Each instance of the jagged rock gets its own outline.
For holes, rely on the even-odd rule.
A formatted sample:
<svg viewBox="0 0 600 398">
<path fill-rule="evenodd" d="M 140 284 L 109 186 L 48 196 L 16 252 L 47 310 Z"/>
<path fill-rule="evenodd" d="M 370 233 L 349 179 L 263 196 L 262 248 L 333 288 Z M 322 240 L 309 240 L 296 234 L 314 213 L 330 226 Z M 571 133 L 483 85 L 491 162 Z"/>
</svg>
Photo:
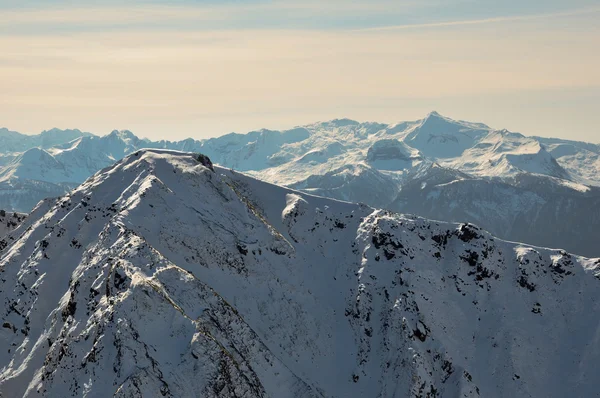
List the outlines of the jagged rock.
<svg viewBox="0 0 600 398">
<path fill-rule="evenodd" d="M 599 259 L 589 260 L 556 250 L 529 247 L 497 239 L 475 226 L 440 223 L 287 190 L 217 166 L 199 168 L 197 155 L 161 150 L 142 150 L 89 179 L 66 197 L 42 203 L 22 224 L 3 238 L 7 245 L 0 254 L 0 394 L 7 397 L 58 396 L 284 397 L 527 396 L 594 396 L 600 387 L 595 371 L 600 357 L 595 331 L 600 318 Z"/>
</svg>

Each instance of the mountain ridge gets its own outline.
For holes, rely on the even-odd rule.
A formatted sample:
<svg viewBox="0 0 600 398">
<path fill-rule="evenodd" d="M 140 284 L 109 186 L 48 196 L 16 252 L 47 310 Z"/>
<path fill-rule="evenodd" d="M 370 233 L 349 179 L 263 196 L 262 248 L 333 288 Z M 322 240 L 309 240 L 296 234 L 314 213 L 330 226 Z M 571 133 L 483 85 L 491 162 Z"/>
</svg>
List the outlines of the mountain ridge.
<svg viewBox="0 0 600 398">
<path fill-rule="evenodd" d="M 590 256 L 600 255 L 592 238 L 599 215 L 597 210 L 600 167 L 600 149 L 597 145 L 564 140 L 530 137 L 504 130 L 496 130 L 481 123 L 454 120 L 431 111 L 424 119 L 393 124 L 364 123 L 343 119 L 315 123 L 282 131 L 263 129 L 244 134 L 232 134 L 204 140 L 154 141 L 139 138 L 129 131 L 113 131 L 110 135 L 85 137 L 46 149 L 60 165 L 52 178 L 42 176 L 49 168 L 39 164 L 37 174 L 24 179 L 13 178 L 0 182 L 0 208 L 28 211 L 43 197 L 61 195 L 81 183 L 92 174 L 142 147 L 159 148 L 205 153 L 217 164 L 244 172 L 263 180 L 342 200 L 365 203 L 395 211 L 419 214 L 426 217 L 448 221 L 474 223 L 505 239 L 511 239 L 516 231 L 526 230 L 526 234 L 518 233 L 519 240 L 542 246 L 561 246 L 569 251 Z M 13 155 L 0 156 L 0 171 L 16 161 Z M 541 214 L 557 214 L 552 218 L 561 228 L 552 227 Z M 444 185 L 455 180 L 465 189 L 458 193 L 452 185 Z M 510 214 L 511 225 L 498 218 L 500 214 Z M 447 171 L 442 179 L 440 169 L 430 168 L 437 163 Z M 467 197 L 478 188 L 484 188 L 488 192 Z M 424 190 L 432 189 L 437 186 L 435 192 L 423 198 Z M 412 184 L 412 180 L 421 178 L 426 185 Z M 589 221 L 579 208 L 591 212 Z M 518 206 L 524 203 L 529 212 L 525 213 Z M 16 168 L 29 166 L 17 162 Z M 445 214 L 433 209 L 447 209 Z M 581 220 L 577 225 L 568 219 Z M 429 178 L 424 178 L 425 173 L 433 173 Z M 448 195 L 436 195 L 438 191 Z"/>
<path fill-rule="evenodd" d="M 383 396 L 525 396 L 541 393 L 545 396 L 592 395 L 599 389 L 593 366 L 600 358 L 600 347 L 594 333 L 597 328 L 599 259 L 587 259 L 558 251 L 502 241 L 473 225 L 441 223 L 314 196 L 273 185 L 218 166 L 208 169 L 206 160 L 193 154 L 161 150 L 140 150 L 95 175 L 64 197 L 41 202 L 21 225 L 8 234 L 14 239 L 0 253 L 0 309 L 4 326 L 0 331 L 0 348 L 9 354 L 0 358 L 0 392 L 9 396 L 206 396 L 215 397 L 302 396 L 306 397 Z"/>
</svg>

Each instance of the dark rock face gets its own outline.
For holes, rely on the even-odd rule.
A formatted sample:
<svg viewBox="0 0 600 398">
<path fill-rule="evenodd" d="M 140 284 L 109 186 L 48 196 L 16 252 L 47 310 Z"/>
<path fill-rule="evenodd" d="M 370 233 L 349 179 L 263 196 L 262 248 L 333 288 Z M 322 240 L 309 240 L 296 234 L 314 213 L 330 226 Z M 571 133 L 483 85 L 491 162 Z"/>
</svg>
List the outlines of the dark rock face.
<svg viewBox="0 0 600 398">
<path fill-rule="evenodd" d="M 406 161 L 419 158 L 418 156 L 413 156 L 411 152 L 415 150 L 408 147 L 403 143 L 397 140 L 391 139 L 385 139 L 376 142 L 368 149 L 367 156 L 367 161 L 372 162 L 380 160 L 397 160 Z"/>
<path fill-rule="evenodd" d="M 215 166 L 215 174 L 199 166 L 197 155 L 151 149 L 132 156 L 87 181 L 69 195 L 37 209 L 8 238 L 0 262 L 0 396 L 77 397 L 81 396 L 262 397 L 433 397 L 522 396 L 524 391 L 544 396 L 594 396 L 600 385 L 594 367 L 600 360 L 600 348 L 595 342 L 598 319 L 600 260 L 572 256 L 563 251 L 530 247 L 497 239 L 475 225 L 442 223 L 303 194 L 276 186 Z"/>
<path fill-rule="evenodd" d="M 546 247 L 561 248 L 575 254 L 591 257 L 600 257 L 597 241 L 597 227 L 600 222 L 600 188 L 591 187 L 587 192 L 570 191 L 553 187 L 554 182 L 543 177 L 535 177 L 540 180 L 539 185 L 534 184 L 515 186 L 499 181 L 488 181 L 484 179 L 459 176 L 439 181 L 427 179 L 417 180 L 403 187 L 395 201 L 387 206 L 390 210 L 413 214 L 432 219 L 472 223 L 502 239 Z M 466 239 L 471 235 L 467 232 Z"/>
<path fill-rule="evenodd" d="M 23 213 L 12 212 L 8 212 L 4 210 L 0 210 L 0 242 L 3 239 L 5 235 L 19 226 L 23 221 L 27 215 Z M 1 249 L 2 243 L 0 243 L 0 247 Z"/>
<path fill-rule="evenodd" d="M 196 158 L 202 165 L 208 168 L 212 171 L 214 172 L 214 167 L 212 162 L 209 157 L 203 154 L 198 154 Z"/>
</svg>

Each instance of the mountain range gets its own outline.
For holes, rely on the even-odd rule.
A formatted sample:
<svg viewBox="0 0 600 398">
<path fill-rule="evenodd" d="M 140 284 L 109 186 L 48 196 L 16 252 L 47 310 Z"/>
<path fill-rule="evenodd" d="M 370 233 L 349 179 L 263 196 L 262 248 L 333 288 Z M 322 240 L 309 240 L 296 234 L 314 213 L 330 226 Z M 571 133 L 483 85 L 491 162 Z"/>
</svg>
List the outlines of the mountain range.
<svg viewBox="0 0 600 398">
<path fill-rule="evenodd" d="M 0 149 L 0 208 L 27 212 L 45 197 L 62 195 L 80 184 L 88 177 L 140 148 L 169 149 L 205 153 L 217 164 L 243 172 L 262 180 L 316 195 L 352 202 L 362 202 L 372 206 L 444 221 L 474 223 L 502 238 L 548 247 L 559 247 L 578 254 L 590 256 L 600 255 L 595 237 L 600 218 L 600 145 L 552 138 L 528 137 L 521 134 L 491 128 L 484 124 L 453 120 L 432 111 L 424 119 L 394 124 L 360 123 L 346 118 L 317 123 L 282 131 L 261 130 L 243 134 L 231 134 L 205 140 L 153 141 L 139 138 L 129 131 L 116 131 L 101 137 L 74 130 L 45 132 L 38 136 L 25 136 Z M 0 138 L 15 137 L 15 133 L 0 129 Z"/>
<path fill-rule="evenodd" d="M 96 174 L 62 198 L 44 200 L 0 239 L 0 352 L 0 396 L 167 397 L 391 397 L 596 396 L 600 385 L 595 369 L 600 360 L 600 288 L 600 259 L 589 259 L 560 251 L 504 241 L 473 225 L 444 223 L 316 196 L 264 182 L 213 163 L 204 155 L 163 150 L 139 150 Z M 398 144 L 386 153 L 396 157 L 407 148 Z M 403 162 L 417 162 L 420 151 L 415 148 Z M 390 161 L 378 149 L 372 161 Z"/>
</svg>

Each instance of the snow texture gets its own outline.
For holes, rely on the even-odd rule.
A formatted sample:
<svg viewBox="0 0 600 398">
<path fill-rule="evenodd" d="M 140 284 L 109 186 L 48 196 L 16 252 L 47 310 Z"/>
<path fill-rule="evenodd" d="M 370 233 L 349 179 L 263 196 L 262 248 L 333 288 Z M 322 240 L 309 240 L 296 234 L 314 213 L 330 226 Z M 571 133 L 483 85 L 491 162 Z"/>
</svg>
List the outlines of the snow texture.
<svg viewBox="0 0 600 398">
<path fill-rule="evenodd" d="M 140 148 L 160 148 L 207 154 L 216 164 L 244 172 L 265 181 L 314 194 L 452 222 L 471 222 L 502 238 L 548 247 L 557 247 L 586 256 L 600 256 L 596 238 L 600 217 L 600 146 L 590 143 L 526 136 L 505 130 L 496 130 L 483 124 L 456 120 L 432 112 L 420 120 L 394 124 L 360 123 L 346 118 L 322 122 L 283 131 L 261 130 L 243 134 L 232 134 L 200 141 L 189 139 L 176 142 L 142 140 L 129 131 L 115 131 L 100 138 L 76 131 L 53 130 L 52 140 L 30 137 L 17 149 L 13 143 L 0 149 L 0 208 L 28 212 L 43 198 L 64 195 L 93 174 Z M 17 133 L 0 131 L 0 135 L 13 137 Z"/>
<path fill-rule="evenodd" d="M 42 201 L 19 226 L 2 239 L 7 244 L 0 253 L 0 396 L 101 397 L 395 397 L 596 396 L 600 385 L 595 369 L 600 360 L 599 327 L 600 311 L 599 260 L 500 240 L 474 225 L 442 223 L 319 197 L 266 183 L 218 166 L 208 167 L 208 162 L 196 154 L 159 150 L 140 150 L 96 174 L 65 197 Z"/>
</svg>

